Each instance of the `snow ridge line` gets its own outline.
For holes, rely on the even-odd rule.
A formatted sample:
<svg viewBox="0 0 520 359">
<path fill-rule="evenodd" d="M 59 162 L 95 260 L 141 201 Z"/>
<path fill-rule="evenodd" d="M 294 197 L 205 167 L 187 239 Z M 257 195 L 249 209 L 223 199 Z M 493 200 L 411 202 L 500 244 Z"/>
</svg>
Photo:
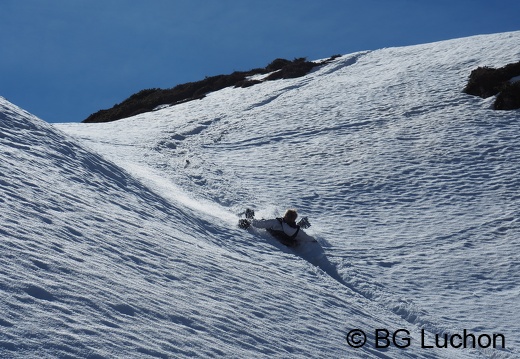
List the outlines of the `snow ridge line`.
<svg viewBox="0 0 520 359">
<path fill-rule="evenodd" d="M 312 73 L 319 73 L 320 76 L 327 75 L 331 74 L 344 68 L 349 67 L 355 64 L 363 57 L 367 55 L 373 51 L 362 51 L 344 59 L 343 56 L 338 59 L 333 60 L 330 64 L 328 64 L 323 67 L 319 67 L 306 76 L 302 78 L 298 78 L 298 83 L 281 89 L 275 94 L 270 94 L 270 96 L 263 100 L 257 103 L 251 105 L 244 111 L 249 111 L 254 109 L 260 107 L 264 106 L 274 101 L 287 92 L 293 90 L 301 88 L 311 82 L 313 79 Z"/>
<path fill-rule="evenodd" d="M 372 52 L 371 50 L 367 51 L 362 51 L 358 53 L 353 54 L 349 57 L 344 59 L 345 56 L 340 57 L 339 60 L 333 61 L 329 66 L 325 67 L 323 73 L 322 71 L 321 75 L 327 75 L 335 72 L 344 68 L 349 67 L 356 64 L 360 59 Z M 328 69 L 326 68 L 330 66 L 333 68 Z"/>
</svg>

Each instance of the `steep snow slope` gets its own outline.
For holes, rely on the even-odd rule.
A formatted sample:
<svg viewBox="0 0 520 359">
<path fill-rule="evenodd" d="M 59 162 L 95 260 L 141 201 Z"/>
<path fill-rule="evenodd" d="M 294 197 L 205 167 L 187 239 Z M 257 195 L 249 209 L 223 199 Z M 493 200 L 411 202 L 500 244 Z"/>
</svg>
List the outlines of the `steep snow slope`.
<svg viewBox="0 0 520 359">
<path fill-rule="evenodd" d="M 352 351 L 346 346 L 345 335 L 352 328 L 409 328 L 417 341 L 419 329 L 316 267 L 264 237 L 241 231 L 228 221 L 215 220 L 214 213 L 226 218 L 225 211 L 207 214 L 170 186 L 168 195 L 145 186 L 151 180 L 138 181 L 126 171 L 83 147 L 51 126 L 0 98 L 0 153 L 2 167 L 0 173 L 0 293 L 0 358 L 86 358 L 279 357 L 309 358 L 353 356 L 362 357 L 432 357 L 453 357 L 450 350 L 422 352 L 391 349 L 377 352 L 372 346 Z M 166 185 L 154 178 L 156 189 L 163 190 Z M 471 357 L 465 350 L 460 357 Z"/>
<path fill-rule="evenodd" d="M 295 276 L 259 259 L 259 251 L 243 254 L 215 243 L 240 239 L 242 233 L 235 229 L 205 222 L 188 210 L 175 207 L 134 180 L 124 171 L 79 146 L 41 121 L 0 98 L 0 139 L 2 162 L 0 177 L 1 266 L 0 289 L 2 293 L 0 327 L 0 358 L 51 358 L 180 357 L 185 356 L 218 357 L 224 354 L 240 357 L 276 354 L 317 355 L 316 349 L 342 340 L 340 333 L 346 321 L 345 301 L 353 295 L 332 282 L 322 281 L 316 286 L 316 273 L 308 273 L 294 262 L 302 275 Z M 310 315 L 305 307 L 312 302 L 315 310 L 323 313 L 336 312 L 334 323 L 329 323 L 329 316 Z M 342 345 L 333 345 L 329 353 L 341 356 Z M 327 300 L 320 291 L 335 293 L 335 299 Z M 281 254 L 276 260 L 292 261 Z"/>
<path fill-rule="evenodd" d="M 475 37 L 402 48 L 392 48 L 346 55 L 305 77 L 261 84 L 247 89 L 225 89 L 196 102 L 191 102 L 108 124 L 65 124 L 57 126 L 121 167 L 173 205 L 189 209 L 227 234 L 212 230 L 198 238 L 218 248 L 250 256 L 260 250 L 263 270 L 283 270 L 288 277 L 281 288 L 290 288 L 291 298 L 297 298 L 308 314 L 305 326 L 318 328 L 308 335 L 316 341 L 328 331 L 337 333 L 317 346 L 298 336 L 290 340 L 301 341 L 302 353 L 323 357 L 349 356 L 394 357 L 391 353 L 368 348 L 353 350 L 337 339 L 357 325 L 368 331 L 385 327 L 395 314 L 400 320 L 399 326 L 417 334 L 420 327 L 431 333 L 460 333 L 465 329 L 476 334 L 502 333 L 506 338 L 506 349 L 480 350 L 470 356 L 513 357 L 520 355 L 515 329 L 520 318 L 520 292 L 519 219 L 520 113 L 490 111 L 489 102 L 461 93 L 470 71 L 478 66 L 502 66 L 520 59 L 520 32 Z M 247 206 L 254 206 L 263 217 L 279 214 L 288 206 L 295 206 L 314 223 L 309 232 L 321 241 L 328 260 L 345 285 L 316 278 L 313 267 L 288 251 L 283 253 L 263 244 L 270 241 L 260 234 L 237 234 L 233 228 L 234 216 Z M 399 357 L 462 357 L 469 352 L 423 349 L 416 342 L 406 351 L 397 351 Z M 263 333 L 270 332 L 279 313 L 269 312 L 270 319 L 263 322 Z M 301 288 L 301 284 L 318 287 L 319 296 Z M 328 302 L 323 310 L 315 307 L 316 300 Z M 353 308 L 375 306 L 377 312 Z M 286 337 L 282 324 L 276 334 Z M 320 279 L 332 287 L 324 291 Z M 285 308 L 281 303 L 272 307 L 277 311 Z"/>
</svg>

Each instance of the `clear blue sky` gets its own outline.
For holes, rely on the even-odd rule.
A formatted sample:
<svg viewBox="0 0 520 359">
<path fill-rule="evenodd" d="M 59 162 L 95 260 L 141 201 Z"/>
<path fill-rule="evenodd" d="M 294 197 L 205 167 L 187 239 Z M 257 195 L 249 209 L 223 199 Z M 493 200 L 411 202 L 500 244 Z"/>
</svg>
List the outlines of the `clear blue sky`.
<svg viewBox="0 0 520 359">
<path fill-rule="evenodd" d="M 169 88 L 181 83 L 200 80 L 205 77 L 265 66 L 276 58 L 306 57 L 311 60 L 358 51 L 417 44 L 474 35 L 520 30 L 520 0 L 224 0 L 0 0 L 0 95 L 49 122 L 63 122 L 80 121 L 99 109 L 112 107 L 139 90 L 152 87 Z"/>
</svg>

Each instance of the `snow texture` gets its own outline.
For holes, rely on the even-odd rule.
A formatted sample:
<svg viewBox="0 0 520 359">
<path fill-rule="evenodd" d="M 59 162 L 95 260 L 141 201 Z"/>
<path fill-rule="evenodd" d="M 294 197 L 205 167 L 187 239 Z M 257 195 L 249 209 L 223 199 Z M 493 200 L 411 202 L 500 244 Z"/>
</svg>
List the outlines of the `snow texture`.
<svg viewBox="0 0 520 359">
<path fill-rule="evenodd" d="M 49 125 L 0 97 L 0 358 L 436 358 L 519 358 L 520 344 L 517 334 L 520 318 L 520 193 L 520 112 L 491 111 L 490 102 L 462 93 L 470 71 L 479 66 L 500 67 L 520 59 L 520 31 L 345 55 L 301 78 L 266 82 L 247 88 L 229 88 L 210 94 L 205 98 L 111 123 Z M 237 227 L 238 215 L 247 207 L 255 208 L 258 219 L 279 216 L 290 206 L 311 219 L 312 227 L 306 231 L 319 242 L 292 250 L 281 245 L 261 230 L 244 231 Z M 505 348 L 423 348 L 420 343 L 423 330 L 432 346 L 435 335 L 463 333 L 463 329 L 478 335 L 500 333 L 505 337 Z M 409 348 L 376 348 L 375 330 L 407 329 L 412 339 Z M 367 332 L 368 342 L 363 348 L 350 348 L 345 336 L 356 327 Z"/>
</svg>

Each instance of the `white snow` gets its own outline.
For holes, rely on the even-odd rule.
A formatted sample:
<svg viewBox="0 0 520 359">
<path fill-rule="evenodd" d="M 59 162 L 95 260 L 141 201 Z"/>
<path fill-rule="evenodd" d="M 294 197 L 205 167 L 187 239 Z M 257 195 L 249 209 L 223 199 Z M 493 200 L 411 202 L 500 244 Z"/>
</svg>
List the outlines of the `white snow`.
<svg viewBox="0 0 520 359">
<path fill-rule="evenodd" d="M 520 59 L 520 31 L 345 55 L 301 78 L 267 82 L 246 88 L 227 88 L 198 100 L 106 124 L 48 124 L 0 98 L 0 358 L 8 358 L 374 358 L 519 358 L 520 342 L 516 336 L 520 317 L 520 194 L 520 111 L 492 111 L 485 100 L 462 94 L 469 72 L 479 66 L 500 67 Z M 307 231 L 319 242 L 296 250 L 287 249 L 262 232 L 237 229 L 238 214 L 248 207 L 255 208 L 258 217 L 273 217 L 294 206 L 313 223 Z M 464 330 L 476 336 L 503 334 L 506 348 L 422 348 L 421 332 L 426 334 L 426 346 L 435 346 L 435 336 L 462 334 Z M 376 329 L 406 329 L 412 339 L 409 348 L 376 348 Z M 360 328 L 369 335 L 363 348 L 350 348 L 345 338 L 349 330 Z"/>
</svg>

